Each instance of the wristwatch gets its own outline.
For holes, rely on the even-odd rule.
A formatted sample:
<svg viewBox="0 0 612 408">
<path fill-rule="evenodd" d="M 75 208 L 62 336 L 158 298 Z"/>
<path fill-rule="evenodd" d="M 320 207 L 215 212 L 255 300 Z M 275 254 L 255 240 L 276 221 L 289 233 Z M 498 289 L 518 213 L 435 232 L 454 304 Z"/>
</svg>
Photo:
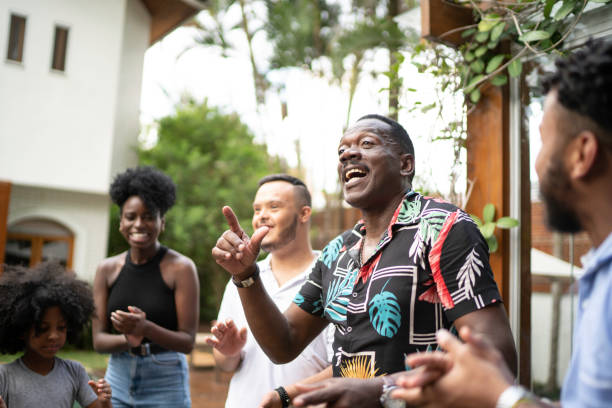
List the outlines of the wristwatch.
<svg viewBox="0 0 612 408">
<path fill-rule="evenodd" d="M 290 407 L 291 401 L 291 400 L 287 392 L 284 387 L 280 386 L 274 390 L 279 394 L 279 395 L 281 402 L 282 408 L 286 408 Z"/>
<path fill-rule="evenodd" d="M 498 399 L 496 404 L 496 408 L 514 408 L 518 406 L 522 403 L 531 402 L 535 402 L 538 400 L 536 398 L 530 391 L 523 387 L 518 385 L 512 385 L 502 392 Z"/>
<path fill-rule="evenodd" d="M 395 382 L 391 377 L 383 376 L 383 382 L 382 393 L 379 400 L 383 408 L 406 408 L 406 401 L 399 399 L 393 399 L 390 395 L 392 391 L 398 387 Z"/>
<path fill-rule="evenodd" d="M 259 276 L 260 272 L 259 268 L 257 264 L 255 264 L 255 272 L 244 280 L 236 280 L 234 275 L 232 278 L 232 281 L 237 287 L 242 288 L 247 288 L 253 285 L 258 276 Z"/>
</svg>

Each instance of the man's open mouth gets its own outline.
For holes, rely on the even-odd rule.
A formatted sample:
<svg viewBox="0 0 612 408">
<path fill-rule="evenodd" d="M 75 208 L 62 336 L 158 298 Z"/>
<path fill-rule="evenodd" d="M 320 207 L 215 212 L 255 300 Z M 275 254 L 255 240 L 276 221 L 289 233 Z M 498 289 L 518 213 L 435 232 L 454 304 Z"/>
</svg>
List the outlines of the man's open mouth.
<svg viewBox="0 0 612 408">
<path fill-rule="evenodd" d="M 367 171 L 364 169 L 354 167 L 349 169 L 344 172 L 344 182 L 346 183 L 355 182 L 359 179 L 363 178 L 367 175 Z"/>
</svg>

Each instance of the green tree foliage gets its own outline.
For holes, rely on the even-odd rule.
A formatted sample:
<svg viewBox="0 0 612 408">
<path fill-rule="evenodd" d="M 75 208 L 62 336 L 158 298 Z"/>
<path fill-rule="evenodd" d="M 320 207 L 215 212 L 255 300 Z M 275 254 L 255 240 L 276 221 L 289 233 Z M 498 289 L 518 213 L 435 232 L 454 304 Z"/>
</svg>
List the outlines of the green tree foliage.
<svg viewBox="0 0 612 408">
<path fill-rule="evenodd" d="M 380 91 L 389 91 L 389 115 L 396 118 L 399 107 L 399 99 L 402 83 L 394 66 L 398 66 L 398 54 L 416 42 L 419 36 L 412 30 L 402 31 L 398 26 L 395 18 L 406 10 L 418 6 L 415 0 L 353 0 L 349 3 L 330 0 L 211 0 L 208 4 L 206 11 L 190 24 L 196 31 L 193 46 L 219 47 L 224 57 L 234 48 L 227 36 L 231 30 L 241 30 L 246 36 L 253 75 L 257 106 L 264 104 L 266 92 L 271 89 L 282 90 L 285 84 L 270 84 L 268 75 L 270 71 L 290 67 L 303 68 L 325 76 L 333 83 L 347 84 L 349 103 L 348 119 L 350 113 L 350 106 L 358 84 L 364 74 L 383 75 L 389 78 L 389 86 Z M 266 38 L 272 46 L 271 54 L 264 63 L 256 63 L 253 39 L 261 31 L 265 31 Z M 388 69 L 383 72 L 364 72 L 365 63 L 374 59 L 375 51 L 382 49 L 388 52 Z M 237 13 L 231 11 L 237 7 L 240 9 L 240 18 L 236 20 Z M 323 64 L 313 64 L 317 59 L 322 59 Z M 332 66 L 331 72 L 324 70 L 328 66 Z"/>
<path fill-rule="evenodd" d="M 270 61 L 270 68 L 275 69 L 294 66 L 312 69 L 312 63 L 315 59 L 329 54 L 334 33 L 337 28 L 340 11 L 340 6 L 330 4 L 324 0 L 265 0 L 268 18 L 265 26 L 267 37 L 273 45 L 273 54 Z"/>
<path fill-rule="evenodd" d="M 406 32 L 400 30 L 395 19 L 400 13 L 416 5 L 398 0 L 353 0 L 348 9 L 343 10 L 331 1 L 321 0 L 266 0 L 268 18 L 265 24 L 267 36 L 273 44 L 273 55 L 271 59 L 271 68 L 296 67 L 312 69 L 312 62 L 320 57 L 328 58 L 332 67 L 331 80 L 341 84 L 347 80 L 349 93 L 349 111 L 346 118 L 350 115 L 350 107 L 366 61 L 375 55 L 372 51 L 383 49 L 389 51 L 389 71 L 373 73 L 377 75 L 382 74 L 389 77 L 389 87 L 383 90 L 389 91 L 389 115 L 396 118 L 398 107 L 398 98 L 402 84 L 394 74 L 393 66 L 397 63 L 397 52 L 416 41 L 416 36 L 412 31 Z"/>
<path fill-rule="evenodd" d="M 265 70 L 259 67 L 256 61 L 253 45 L 254 36 L 262 29 L 262 22 L 256 11 L 257 1 L 237 0 L 210 0 L 207 4 L 207 16 L 204 20 L 194 19 L 188 24 L 196 29 L 193 45 L 188 47 L 184 51 L 196 46 L 217 47 L 221 50 L 221 56 L 228 57 L 228 51 L 236 47 L 227 39 L 230 31 L 239 29 L 244 35 L 248 45 L 249 60 L 251 65 L 257 108 L 265 103 L 265 95 L 270 85 L 267 79 Z M 239 20 L 234 17 L 229 11 L 234 6 L 240 7 Z"/>
<path fill-rule="evenodd" d="M 266 174 L 287 171 L 280 159 L 268 156 L 265 144 L 255 144 L 253 134 L 240 120 L 237 115 L 223 113 L 204 102 L 203 104 L 188 103 L 177 109 L 176 114 L 159 119 L 158 140 L 153 148 L 139 151 L 140 165 L 153 165 L 168 174 L 177 185 L 177 203 L 166 215 L 166 228 L 159 240 L 165 245 L 178 251 L 193 259 L 197 267 L 200 281 L 201 320 L 206 321 L 216 318 L 218 307 L 229 276 L 213 260 L 211 252 L 220 234 L 228 227 L 221 210 L 224 205 L 231 205 L 246 233 L 251 233 L 252 201 L 257 188 L 257 181 Z M 118 213 L 115 209 L 113 230 L 117 230 Z"/>
</svg>

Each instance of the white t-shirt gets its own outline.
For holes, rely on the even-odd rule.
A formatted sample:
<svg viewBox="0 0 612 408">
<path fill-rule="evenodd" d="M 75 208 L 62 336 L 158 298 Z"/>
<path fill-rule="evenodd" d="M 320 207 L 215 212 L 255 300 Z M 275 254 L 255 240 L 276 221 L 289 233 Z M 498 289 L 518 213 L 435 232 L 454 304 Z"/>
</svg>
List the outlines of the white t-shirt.
<svg viewBox="0 0 612 408">
<path fill-rule="evenodd" d="M 278 365 L 272 363 L 257 343 L 248 326 L 236 286 L 230 281 L 226 286 L 218 317 L 219 322 L 231 317 L 238 328 L 247 327 L 247 341 L 241 353 L 242 360 L 239 367 L 231 379 L 225 408 L 244 408 L 257 407 L 264 395 L 278 387 L 292 384 L 317 373 L 329 366 L 332 360 L 333 326 L 329 326 L 307 346 L 301 354 L 290 363 Z M 270 267 L 270 256 L 258 263 L 260 270 L 260 278 L 265 289 L 281 312 L 287 309 L 310 273 L 312 265 L 299 275 L 279 287 Z"/>
</svg>

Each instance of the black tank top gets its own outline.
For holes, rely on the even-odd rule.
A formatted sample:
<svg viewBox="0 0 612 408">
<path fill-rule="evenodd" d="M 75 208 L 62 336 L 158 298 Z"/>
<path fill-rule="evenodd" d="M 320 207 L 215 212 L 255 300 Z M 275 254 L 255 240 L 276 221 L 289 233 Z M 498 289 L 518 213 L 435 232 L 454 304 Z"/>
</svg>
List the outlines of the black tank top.
<svg viewBox="0 0 612 408">
<path fill-rule="evenodd" d="M 113 327 L 110 321 L 110 313 L 116 310 L 128 311 L 127 306 L 136 306 L 145 312 L 147 320 L 167 329 L 176 331 L 178 327 L 174 294 L 174 290 L 169 288 L 164 281 L 161 274 L 160 263 L 167 251 L 167 247 L 161 246 L 152 259 L 143 264 L 135 264 L 131 262 L 129 249 L 127 253 L 125 263 L 115 281 L 109 289 L 107 308 L 107 315 L 109 327 Z"/>
</svg>

